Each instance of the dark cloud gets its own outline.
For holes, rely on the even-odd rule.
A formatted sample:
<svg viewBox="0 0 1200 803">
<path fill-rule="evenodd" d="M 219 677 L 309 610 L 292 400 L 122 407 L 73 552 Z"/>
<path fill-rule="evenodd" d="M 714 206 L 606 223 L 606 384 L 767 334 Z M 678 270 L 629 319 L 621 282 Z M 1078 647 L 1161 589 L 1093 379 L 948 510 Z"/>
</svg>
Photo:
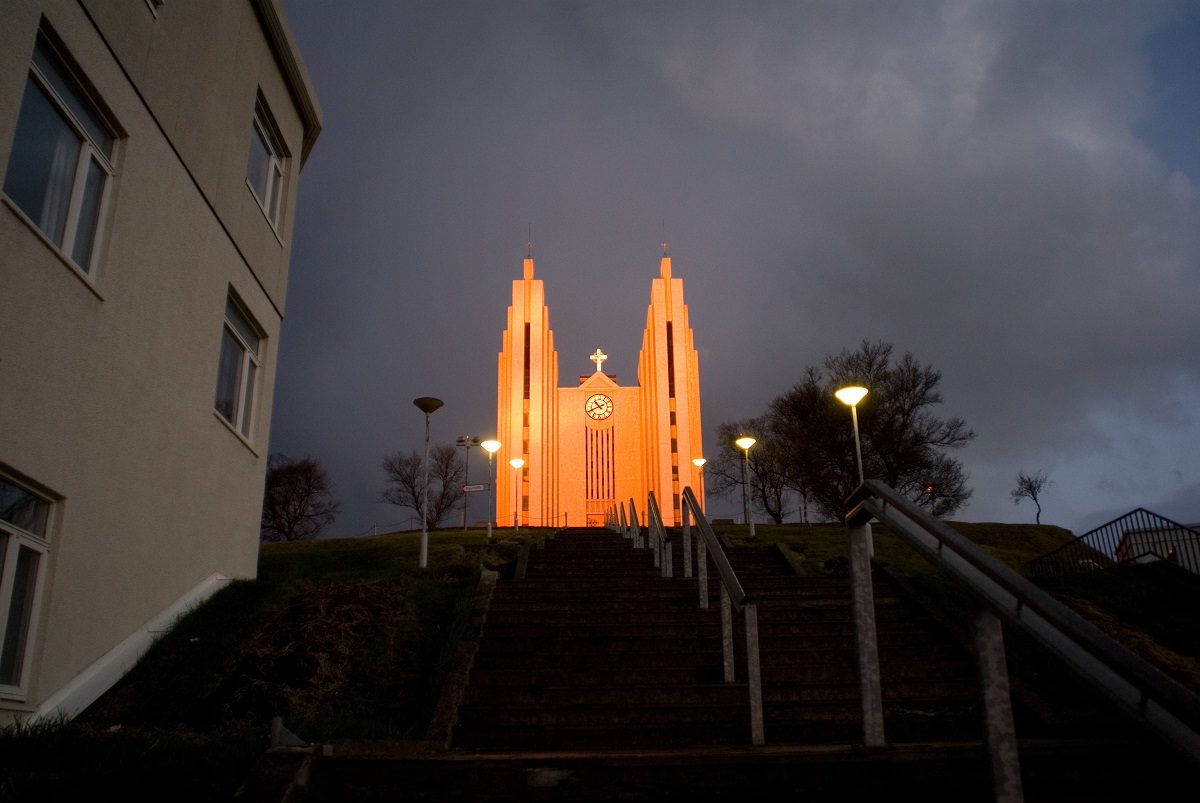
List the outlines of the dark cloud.
<svg viewBox="0 0 1200 803">
<path fill-rule="evenodd" d="M 1199 439 L 1200 237 L 1195 130 L 1185 137 L 1168 106 L 1180 78 L 1179 42 L 1161 32 L 1199 18 L 1195 5 L 1038 3 L 369 3 L 341 4 L 288 0 L 284 3 L 325 111 L 326 128 L 303 175 L 271 447 L 318 457 L 330 467 L 346 504 L 341 526 L 347 533 L 407 515 L 375 503 L 383 453 L 420 444 L 423 420 L 410 399 L 435 394 L 448 404 L 434 416 L 435 438 L 493 433 L 496 361 L 512 279 L 519 278 L 530 223 L 538 276 L 544 278 L 563 378 L 588 369 L 587 354 L 601 345 L 622 382 L 633 382 L 649 290 L 664 234 L 686 288 L 700 354 L 705 429 L 757 413 L 810 365 L 865 338 L 886 339 L 944 371 L 946 413 L 964 416 L 980 437 L 961 454 L 976 488 L 968 519 L 1029 519 L 1007 496 L 1018 470 L 1046 469 L 1057 482 L 1045 502 L 1047 520 L 1077 529 L 1099 523 L 1108 510 L 1164 504 L 1179 512 L 1198 484 L 1192 453 Z"/>
</svg>

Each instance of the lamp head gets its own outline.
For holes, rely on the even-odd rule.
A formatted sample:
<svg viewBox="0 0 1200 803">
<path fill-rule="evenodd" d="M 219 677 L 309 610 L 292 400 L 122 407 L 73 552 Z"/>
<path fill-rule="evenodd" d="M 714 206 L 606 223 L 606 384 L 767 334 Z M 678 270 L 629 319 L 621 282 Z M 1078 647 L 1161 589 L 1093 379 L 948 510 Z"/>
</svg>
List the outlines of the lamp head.
<svg viewBox="0 0 1200 803">
<path fill-rule="evenodd" d="M 523 467 L 525 463 L 524 459 L 520 458 L 514 458 L 509 461 L 511 466 L 515 469 L 519 469 Z"/>
<path fill-rule="evenodd" d="M 867 395 L 869 389 L 859 386 L 851 386 L 842 388 L 835 392 L 835 396 L 846 405 L 854 407 Z"/>
<path fill-rule="evenodd" d="M 439 399 L 431 397 L 421 397 L 414 400 L 413 404 L 424 413 L 428 415 L 434 412 L 443 406 L 444 402 Z"/>
<path fill-rule="evenodd" d="M 755 438 L 747 436 L 744 436 L 737 439 L 735 443 L 738 447 L 746 451 L 757 442 Z"/>
<path fill-rule="evenodd" d="M 481 442 L 481 447 L 490 454 L 493 454 L 500 449 L 502 444 L 496 440 L 486 440 Z"/>
<path fill-rule="evenodd" d="M 702 457 L 697 457 L 692 460 L 693 464 L 698 468 L 702 468 L 708 460 Z"/>
</svg>

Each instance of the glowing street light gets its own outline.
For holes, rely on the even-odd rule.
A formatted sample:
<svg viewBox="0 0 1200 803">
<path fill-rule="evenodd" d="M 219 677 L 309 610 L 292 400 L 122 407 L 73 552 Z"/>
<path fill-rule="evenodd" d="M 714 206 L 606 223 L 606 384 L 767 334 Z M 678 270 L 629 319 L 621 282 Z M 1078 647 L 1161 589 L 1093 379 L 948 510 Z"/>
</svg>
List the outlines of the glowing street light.
<svg viewBox="0 0 1200 803">
<path fill-rule="evenodd" d="M 413 404 L 425 414 L 424 482 L 422 506 L 422 532 L 419 555 L 419 567 L 424 569 L 427 565 L 428 555 L 428 524 L 427 519 L 429 479 L 429 463 L 430 415 L 444 405 L 443 400 L 431 397 L 421 397 L 414 400 Z"/>
<path fill-rule="evenodd" d="M 755 438 L 747 436 L 743 436 L 735 441 L 736 445 L 744 451 L 744 460 L 742 470 L 742 480 L 744 511 L 744 518 L 749 526 L 749 534 L 751 538 L 755 537 L 754 523 L 750 513 L 750 509 L 748 491 L 748 451 L 756 442 Z"/>
<path fill-rule="evenodd" d="M 835 391 L 835 396 L 841 401 L 851 407 L 856 450 L 859 485 L 864 482 L 863 466 L 856 410 L 857 405 L 868 392 L 868 389 L 860 386 L 849 386 Z"/>
<path fill-rule="evenodd" d="M 487 535 L 489 542 L 492 537 L 493 522 L 496 514 L 496 490 L 495 486 L 496 482 L 495 471 L 493 460 L 495 452 L 499 450 L 502 444 L 496 440 L 485 440 L 480 444 L 484 450 L 488 453 L 489 473 L 491 485 L 491 515 L 488 520 Z"/>
<path fill-rule="evenodd" d="M 705 507 L 704 476 L 703 468 L 707 461 L 706 458 L 701 457 L 693 458 L 692 462 L 698 469 L 700 477 L 700 485 L 699 500 L 702 511 Z"/>
<path fill-rule="evenodd" d="M 835 391 L 835 396 L 841 401 L 851 407 L 856 451 L 859 485 L 863 485 L 864 477 L 856 409 L 857 405 L 868 392 L 866 388 L 859 386 L 849 386 Z M 868 522 L 864 527 L 868 552 L 869 556 L 873 556 L 873 539 L 870 525 Z"/>
<path fill-rule="evenodd" d="M 514 482 L 515 490 L 514 515 L 514 530 L 519 532 L 519 518 L 521 483 L 520 469 L 526 464 L 523 458 L 514 458 L 509 461 L 511 466 L 516 470 L 516 477 Z"/>
</svg>

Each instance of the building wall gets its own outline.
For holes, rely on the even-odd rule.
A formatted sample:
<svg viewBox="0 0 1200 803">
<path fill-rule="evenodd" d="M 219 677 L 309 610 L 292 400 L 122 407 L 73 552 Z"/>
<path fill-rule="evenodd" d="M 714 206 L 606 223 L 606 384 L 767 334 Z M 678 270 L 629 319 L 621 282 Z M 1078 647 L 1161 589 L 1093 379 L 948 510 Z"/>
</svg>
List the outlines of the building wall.
<svg viewBox="0 0 1200 803">
<path fill-rule="evenodd" d="M 145 2 L 7 0 L 0 32 L 0 170 L 6 169 L 39 26 L 51 29 L 118 127 L 108 207 L 100 222 L 101 250 L 91 277 L 74 270 L 7 197 L 0 198 L 0 351 L 0 472 L 52 501 L 46 572 L 37 601 L 38 625 L 30 640 L 32 670 L 22 699 L 0 700 L 0 710 L 30 712 L 125 639 L 215 574 L 228 578 L 254 577 L 279 328 L 282 319 L 297 186 L 302 157 L 320 129 L 320 112 L 276 3 L 221 0 L 164 3 L 156 16 Z M 262 333 L 253 425 L 245 438 L 213 410 L 226 303 L 232 293 Z M 259 93 L 273 114 L 285 156 L 281 215 L 274 228 L 245 180 L 252 127 Z M 267 18 L 282 29 L 270 34 Z"/>
</svg>

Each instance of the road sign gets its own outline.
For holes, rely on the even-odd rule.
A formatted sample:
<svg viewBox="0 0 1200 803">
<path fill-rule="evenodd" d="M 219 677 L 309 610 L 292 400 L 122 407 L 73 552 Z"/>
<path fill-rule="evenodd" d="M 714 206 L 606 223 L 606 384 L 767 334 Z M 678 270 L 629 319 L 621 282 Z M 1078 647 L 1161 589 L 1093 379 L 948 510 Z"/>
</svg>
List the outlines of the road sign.
<svg viewBox="0 0 1200 803">
<path fill-rule="evenodd" d="M 463 486 L 463 492 L 467 493 L 474 492 L 489 490 L 489 484 L 474 484 L 472 485 L 467 485 Z"/>
</svg>

